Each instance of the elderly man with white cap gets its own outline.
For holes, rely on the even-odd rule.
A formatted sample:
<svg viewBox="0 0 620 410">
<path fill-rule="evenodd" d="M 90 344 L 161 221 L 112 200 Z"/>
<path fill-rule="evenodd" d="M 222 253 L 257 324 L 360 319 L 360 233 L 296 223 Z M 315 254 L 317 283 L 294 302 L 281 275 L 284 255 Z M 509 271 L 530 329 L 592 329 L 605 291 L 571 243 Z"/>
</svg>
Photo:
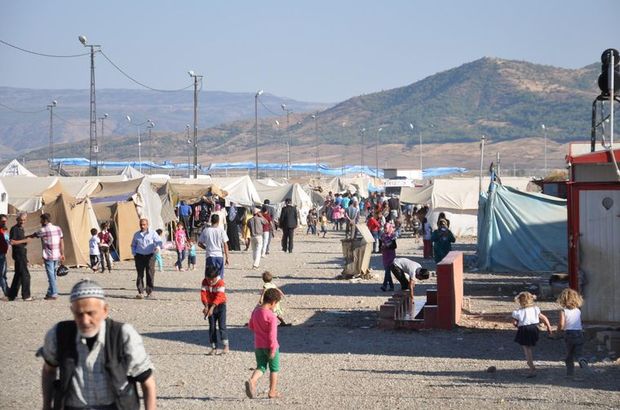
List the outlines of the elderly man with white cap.
<svg viewBox="0 0 620 410">
<path fill-rule="evenodd" d="M 36 354 L 45 360 L 42 372 L 43 409 L 63 409 L 67 410 L 82 409 L 140 409 L 140 401 L 136 384 L 140 384 L 146 410 L 156 409 L 156 385 L 153 373 L 153 366 L 144 348 L 142 338 L 131 325 L 114 321 L 108 318 L 108 307 L 103 289 L 97 282 L 87 279 L 79 282 L 72 288 L 70 299 L 74 320 L 59 322 L 46 333 L 44 344 Z"/>
</svg>

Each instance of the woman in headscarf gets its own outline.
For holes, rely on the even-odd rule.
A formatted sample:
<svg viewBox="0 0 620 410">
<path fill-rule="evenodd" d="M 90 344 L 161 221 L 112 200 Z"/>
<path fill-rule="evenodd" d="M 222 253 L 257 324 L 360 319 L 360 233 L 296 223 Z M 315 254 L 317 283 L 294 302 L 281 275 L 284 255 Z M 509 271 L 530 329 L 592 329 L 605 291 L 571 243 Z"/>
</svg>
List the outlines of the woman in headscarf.
<svg viewBox="0 0 620 410">
<path fill-rule="evenodd" d="M 239 211 L 236 207 L 234 202 L 231 202 L 228 211 L 227 221 L 227 225 L 226 229 L 229 240 L 228 245 L 229 250 L 234 251 L 240 251 L 239 232 L 239 225 L 238 221 L 239 217 Z"/>
<path fill-rule="evenodd" d="M 380 290 L 385 291 L 389 288 L 390 292 L 394 290 L 394 284 L 392 279 L 390 267 L 396 256 L 396 247 L 397 249 L 395 230 L 394 226 L 391 222 L 385 223 L 384 231 L 380 238 L 380 245 L 382 256 L 382 260 L 384 268 L 384 280 Z"/>
</svg>

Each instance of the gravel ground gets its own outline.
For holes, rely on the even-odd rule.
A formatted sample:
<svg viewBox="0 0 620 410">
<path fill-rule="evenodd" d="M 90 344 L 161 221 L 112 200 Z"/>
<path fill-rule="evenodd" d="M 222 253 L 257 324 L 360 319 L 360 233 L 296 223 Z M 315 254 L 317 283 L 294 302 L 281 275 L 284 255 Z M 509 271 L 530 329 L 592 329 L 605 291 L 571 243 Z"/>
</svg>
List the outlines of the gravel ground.
<svg viewBox="0 0 620 410">
<path fill-rule="evenodd" d="M 112 318 L 132 323 L 141 333 L 156 368 L 159 407 L 172 409 L 285 407 L 290 408 L 417 408 L 429 406 L 449 408 L 620 408 L 620 367 L 615 363 L 598 361 L 582 383 L 564 379 L 563 342 L 542 338 L 534 353 L 540 369 L 537 379 L 524 378 L 526 367 L 522 351 L 513 341 L 514 331 L 507 318 L 513 308 L 512 293 L 527 288 L 535 278 L 531 275 L 491 275 L 472 272 L 465 275 L 465 291 L 468 301 L 462 327 L 452 331 L 388 331 L 375 328 L 377 308 L 388 296 L 379 290 L 382 274 L 379 256 L 373 256 L 372 265 L 378 276 L 373 280 L 356 283 L 334 279 L 341 271 L 340 234 L 331 233 L 327 239 L 306 236 L 299 230 L 294 254 L 281 253 L 277 244 L 261 266 L 277 275 L 276 282 L 287 296 L 283 304 L 286 318 L 294 323 L 293 327 L 280 329 L 281 358 L 280 389 L 284 397 L 274 401 L 266 398 L 267 376 L 259 381 L 259 399 L 245 399 L 243 385 L 254 366 L 252 336 L 244 326 L 258 298 L 261 286 L 260 270 L 251 270 L 251 252 L 234 252 L 226 272 L 228 298 L 228 322 L 231 353 L 224 356 L 206 356 L 208 342 L 207 325 L 201 313 L 199 291 L 205 256 L 198 254 L 198 270 L 191 272 L 172 272 L 173 254 L 165 255 L 167 271 L 156 274 L 156 291 L 154 300 L 135 300 L 133 265 L 129 262 L 120 263 L 111 274 L 92 274 L 83 269 L 75 269 L 59 283 L 61 297 L 56 301 L 42 301 L 47 282 L 41 268 L 32 268 L 34 302 L 0 303 L 0 409 L 40 408 L 40 376 L 41 360 L 33 357 L 46 332 L 56 321 L 70 318 L 68 293 L 74 282 L 83 277 L 95 278 L 107 289 Z M 413 239 L 401 239 L 398 255 L 419 258 L 421 245 Z M 539 305 L 557 323 L 554 303 L 544 302 Z M 471 254 L 474 245 L 466 241 L 457 247 Z M 592 346 L 587 346 L 599 360 L 604 356 Z M 428 284 L 415 288 L 421 296 Z M 491 374 L 485 370 L 494 365 L 497 370 Z"/>
</svg>

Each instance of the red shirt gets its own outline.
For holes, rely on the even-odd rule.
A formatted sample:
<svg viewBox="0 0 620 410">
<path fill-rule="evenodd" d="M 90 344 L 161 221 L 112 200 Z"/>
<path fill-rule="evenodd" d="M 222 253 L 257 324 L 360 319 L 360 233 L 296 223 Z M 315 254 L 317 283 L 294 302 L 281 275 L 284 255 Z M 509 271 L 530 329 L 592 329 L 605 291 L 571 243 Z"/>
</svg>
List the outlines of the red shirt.
<svg viewBox="0 0 620 410">
<path fill-rule="evenodd" d="M 255 334 L 255 349 L 270 349 L 272 355 L 279 346 L 277 338 L 278 319 L 274 312 L 266 308 L 259 306 L 257 306 L 252 313 L 248 326 Z"/>
<path fill-rule="evenodd" d="M 271 223 L 272 219 L 268 212 L 264 212 L 266 213 L 261 213 L 262 217 L 266 220 L 267 220 L 267 223 L 263 224 L 263 232 L 267 232 L 271 231 Z"/>
<path fill-rule="evenodd" d="M 225 284 L 223 280 L 218 276 L 213 279 L 204 278 L 202 282 L 201 297 L 202 304 L 206 306 L 211 305 L 218 305 L 226 303 L 227 300 L 225 292 Z"/>
<path fill-rule="evenodd" d="M 380 224 L 374 217 L 370 217 L 367 222 L 367 225 L 370 231 L 373 232 L 378 232 L 380 229 Z"/>
</svg>

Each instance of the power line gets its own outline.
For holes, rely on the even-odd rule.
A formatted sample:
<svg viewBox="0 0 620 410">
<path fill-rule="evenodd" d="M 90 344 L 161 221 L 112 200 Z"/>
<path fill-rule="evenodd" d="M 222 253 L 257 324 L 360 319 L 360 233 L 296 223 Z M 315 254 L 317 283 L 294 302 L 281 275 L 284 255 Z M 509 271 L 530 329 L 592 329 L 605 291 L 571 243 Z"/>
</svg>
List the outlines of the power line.
<svg viewBox="0 0 620 410">
<path fill-rule="evenodd" d="M 59 119 L 68 125 L 73 126 L 89 126 L 89 124 L 83 124 L 72 122 L 60 116 L 56 113 L 53 113 L 53 116 Z"/>
<path fill-rule="evenodd" d="M 259 97 L 259 101 L 260 103 L 267 111 L 276 116 L 281 116 L 281 113 L 277 113 L 268 108 Z"/>
<path fill-rule="evenodd" d="M 47 110 L 48 109 L 43 109 L 35 111 L 26 111 L 18 110 L 4 104 L 0 103 L 0 107 L 1 106 L 11 111 L 16 113 L 29 114 L 34 114 L 42 112 Z"/>
<path fill-rule="evenodd" d="M 162 92 L 177 92 L 186 90 L 192 87 L 193 83 L 183 88 L 177 89 L 159 89 L 151 87 L 139 81 L 132 77 L 128 74 L 116 64 L 101 50 L 100 51 L 101 55 L 115 68 L 122 74 L 130 80 L 135 83 L 143 87 L 153 91 Z"/>
<path fill-rule="evenodd" d="M 59 55 L 43 53 L 37 52 L 19 47 L 15 45 L 2 40 L 0 40 L 0 43 L 18 50 L 35 55 L 46 57 L 59 58 L 74 58 L 89 55 L 89 53 L 76 54 L 72 55 Z"/>
</svg>

